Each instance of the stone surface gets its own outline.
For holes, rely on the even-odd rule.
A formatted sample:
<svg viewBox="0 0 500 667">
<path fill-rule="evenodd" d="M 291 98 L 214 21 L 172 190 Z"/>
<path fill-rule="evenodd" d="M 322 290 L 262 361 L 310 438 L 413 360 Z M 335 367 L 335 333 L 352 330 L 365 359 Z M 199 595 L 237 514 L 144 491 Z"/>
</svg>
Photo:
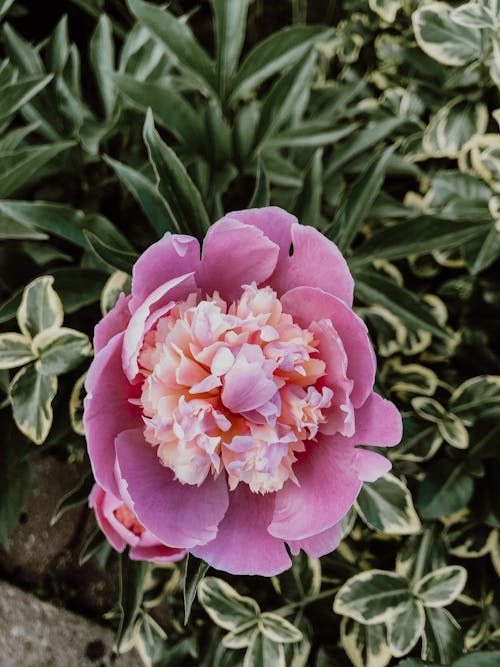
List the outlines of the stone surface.
<svg viewBox="0 0 500 667">
<path fill-rule="evenodd" d="M 113 652 L 114 635 L 112 631 L 66 610 L 58 608 L 5 582 L 0 582 L 0 631 L 1 663 L 2 667 L 112 667 L 142 667 L 142 662 L 135 651 L 117 656 Z"/>
</svg>

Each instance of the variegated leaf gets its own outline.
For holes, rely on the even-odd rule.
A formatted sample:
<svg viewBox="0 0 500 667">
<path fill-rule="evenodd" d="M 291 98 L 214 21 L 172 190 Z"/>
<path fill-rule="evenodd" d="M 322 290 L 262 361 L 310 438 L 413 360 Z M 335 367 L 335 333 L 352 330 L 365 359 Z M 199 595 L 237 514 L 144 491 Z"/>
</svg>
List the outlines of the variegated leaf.
<svg viewBox="0 0 500 667">
<path fill-rule="evenodd" d="M 274 642 L 259 632 L 255 631 L 250 644 L 247 649 L 243 662 L 243 667 L 261 667 L 271 665 L 274 667 L 286 667 L 283 644 Z"/>
<path fill-rule="evenodd" d="M 129 294 L 131 289 L 131 279 L 130 275 L 122 271 L 115 271 L 108 279 L 103 289 L 101 296 L 100 305 L 103 316 L 112 309 L 121 293 Z"/>
<path fill-rule="evenodd" d="M 79 435 L 84 436 L 85 434 L 83 419 L 83 401 L 85 394 L 85 387 L 84 387 L 87 374 L 86 371 L 76 382 L 71 393 L 69 405 L 69 412 L 72 429 Z"/>
<path fill-rule="evenodd" d="M 19 327 L 23 334 L 29 337 L 34 337 L 39 333 L 47 329 L 52 329 L 60 327 L 63 322 L 64 314 L 62 304 L 58 296 L 53 288 L 54 278 L 50 275 L 37 278 L 27 285 L 23 292 L 22 299 L 17 314 L 17 319 Z"/>
<path fill-rule="evenodd" d="M 407 654 L 415 645 L 421 636 L 425 625 L 425 614 L 423 606 L 419 601 L 412 601 L 408 607 L 399 614 L 388 621 L 388 640 L 392 654 L 396 657 L 401 657 Z"/>
<path fill-rule="evenodd" d="M 217 625 L 219 625 L 227 630 L 233 630 L 245 623 L 256 618 L 260 612 L 259 604 L 252 598 L 239 595 L 234 588 L 221 579 L 214 577 L 205 577 L 200 583 L 198 587 L 198 598 L 207 613 Z"/>
<path fill-rule="evenodd" d="M 48 436 L 52 423 L 53 416 L 52 401 L 57 391 L 57 378 L 52 376 L 44 376 L 37 372 L 34 363 L 21 369 L 12 380 L 9 389 L 9 394 L 12 405 L 14 419 L 20 431 L 35 444 L 42 444 Z"/>
<path fill-rule="evenodd" d="M 31 347 L 31 340 L 27 337 L 21 334 L 14 332 L 0 334 L 0 369 L 12 369 L 23 365 L 37 358 Z"/>
<path fill-rule="evenodd" d="M 371 625 L 369 626 L 361 624 L 349 618 L 344 617 L 341 622 L 340 629 L 342 645 L 349 658 L 355 667 L 385 667 L 390 661 L 392 657 L 391 651 L 386 640 L 386 629 L 384 624 Z"/>
<path fill-rule="evenodd" d="M 294 643 L 302 640 L 303 636 L 301 631 L 284 618 L 274 613 L 265 612 L 260 615 L 258 621 L 260 631 L 268 638 L 272 641 L 282 643 Z"/>
<path fill-rule="evenodd" d="M 464 567 L 452 565 L 441 568 L 428 574 L 417 582 L 413 589 L 414 595 L 427 607 L 433 608 L 446 606 L 455 600 L 464 588 L 467 578 L 467 572 Z"/>
<path fill-rule="evenodd" d="M 334 612 L 347 616 L 361 623 L 372 625 L 382 622 L 406 608 L 410 600 L 410 594 L 406 578 L 392 572 L 374 569 L 356 575 L 347 580 L 338 592 L 334 602 Z"/>
<path fill-rule="evenodd" d="M 386 473 L 383 477 L 374 482 L 364 484 L 356 501 L 356 508 L 363 521 L 372 528 L 387 534 L 400 535 L 410 534 L 418 532 L 421 527 L 420 521 L 414 507 L 411 494 L 405 483 L 390 473 Z"/>
<path fill-rule="evenodd" d="M 85 358 L 91 355 L 92 347 L 87 335 L 74 329 L 64 328 L 47 329 L 37 334 L 33 340 L 33 348 L 39 358 L 36 363 L 37 369 L 42 375 L 50 376 L 63 374 L 78 366 Z"/>
</svg>

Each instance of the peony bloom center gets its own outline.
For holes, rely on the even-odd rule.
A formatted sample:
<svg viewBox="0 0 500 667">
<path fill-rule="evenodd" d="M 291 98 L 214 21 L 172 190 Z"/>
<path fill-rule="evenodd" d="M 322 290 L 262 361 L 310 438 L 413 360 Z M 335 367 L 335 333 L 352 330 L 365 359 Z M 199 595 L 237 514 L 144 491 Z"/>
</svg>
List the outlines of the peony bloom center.
<svg viewBox="0 0 500 667">
<path fill-rule="evenodd" d="M 293 468 L 297 453 L 305 450 L 305 441 L 313 441 L 325 420 L 325 411 L 332 405 L 333 391 L 324 385 L 325 363 L 318 356 L 317 343 L 311 331 L 302 328 L 284 311 L 276 293 L 269 287 L 259 288 L 254 284 L 245 286 L 241 297 L 229 305 L 216 293 L 201 300 L 196 293 L 168 308 L 147 333 L 139 357 L 141 390 L 139 399 L 130 399 L 142 408 L 145 440 L 155 447 L 161 463 L 172 470 L 181 483 L 201 485 L 208 475 L 219 476 L 225 469 L 231 491 L 241 482 L 247 483 L 252 491 L 262 493 L 278 491 L 288 479 L 296 481 Z"/>
</svg>

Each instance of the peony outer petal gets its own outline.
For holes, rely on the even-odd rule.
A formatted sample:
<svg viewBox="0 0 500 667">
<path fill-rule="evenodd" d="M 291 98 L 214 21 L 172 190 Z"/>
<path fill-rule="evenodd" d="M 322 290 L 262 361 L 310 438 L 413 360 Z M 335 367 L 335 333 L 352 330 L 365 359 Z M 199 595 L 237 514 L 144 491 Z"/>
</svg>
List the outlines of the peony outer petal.
<svg viewBox="0 0 500 667">
<path fill-rule="evenodd" d="M 356 464 L 358 472 L 359 479 L 366 482 L 374 482 L 388 472 L 392 466 L 390 460 L 383 456 L 370 450 L 358 449 L 357 462 Z"/>
<path fill-rule="evenodd" d="M 225 475 L 220 475 L 216 480 L 209 476 L 201 486 L 182 484 L 176 480 L 172 471 L 161 465 L 154 448 L 145 442 L 142 429 L 135 429 L 122 432 L 116 438 L 117 461 L 120 475 L 127 490 L 121 488 L 121 496 L 126 498 L 140 523 L 161 542 L 173 547 L 182 549 L 205 543 L 215 538 L 219 524 L 225 515 L 229 502 Z"/>
<path fill-rule="evenodd" d="M 246 484 L 239 484 L 237 488 L 231 492 L 229 508 L 226 515 L 220 525 L 217 536 L 212 542 L 192 549 L 194 555 L 204 560 L 217 569 L 236 575 L 252 575 L 271 576 L 279 574 L 292 566 L 283 541 L 272 536 L 267 532 L 266 528 L 273 515 L 274 503 L 274 494 L 253 494 Z"/>
<path fill-rule="evenodd" d="M 350 398 L 354 407 L 358 408 L 365 402 L 372 390 L 374 382 L 376 366 L 376 361 L 373 349 L 369 339 L 366 326 L 363 322 L 343 301 L 319 288 L 305 286 L 292 289 L 280 297 L 284 312 L 289 312 L 302 327 L 307 328 L 312 322 L 327 319 L 331 320 L 333 326 L 340 336 L 347 355 L 348 362 L 347 375 L 354 383 Z"/>
<path fill-rule="evenodd" d="M 115 454 L 115 436 L 121 431 L 137 427 L 142 422 L 138 408 L 130 404 L 128 399 L 134 396 L 135 391 L 129 383 L 123 372 L 121 361 L 124 334 L 120 333 L 114 336 L 95 357 L 88 373 L 85 384 L 87 395 L 84 401 L 84 424 L 89 455 L 95 479 L 101 487 L 120 498 L 120 493 L 114 476 Z"/>
<path fill-rule="evenodd" d="M 166 314 L 168 304 L 174 305 L 176 301 L 184 299 L 191 293 L 197 291 L 193 272 L 172 279 L 156 288 L 135 311 L 131 318 L 126 330 L 123 345 L 122 361 L 125 374 L 130 381 L 134 380 L 139 370 L 137 358 L 141 349 L 144 337 L 147 330 L 151 314 L 160 309 L 162 314 Z"/>
<path fill-rule="evenodd" d="M 133 560 L 143 560 L 156 563 L 165 563 L 176 562 L 182 559 L 186 555 L 186 551 L 182 549 L 171 548 L 165 545 L 158 544 L 154 546 L 140 546 L 140 545 L 131 547 L 129 556 Z"/>
<path fill-rule="evenodd" d="M 132 297 L 130 305 L 130 309 L 133 314 L 154 290 L 176 277 L 189 273 L 198 271 L 200 263 L 200 248 L 198 240 L 191 236 L 167 233 L 160 240 L 147 248 L 134 265 L 132 279 Z"/>
<path fill-rule="evenodd" d="M 391 401 L 384 399 L 379 395 L 372 391 L 363 405 L 355 414 L 356 424 L 356 431 L 354 437 L 356 444 L 362 444 L 382 447 L 386 446 L 389 447 L 397 445 L 400 441 L 402 437 L 402 418 L 397 408 Z"/>
<path fill-rule="evenodd" d="M 301 549 L 310 556 L 314 558 L 318 558 L 334 551 L 338 546 L 342 538 L 342 530 L 340 522 L 322 532 L 306 539 L 295 541 L 288 541 L 289 546 L 292 554 L 297 555 Z"/>
<path fill-rule="evenodd" d="M 97 522 L 107 539 L 116 551 L 121 552 L 123 551 L 127 543 L 125 539 L 112 527 L 103 510 L 103 505 L 105 498 L 105 491 L 96 484 L 95 483 L 89 496 L 89 507 L 94 510 Z"/>
<path fill-rule="evenodd" d="M 124 331 L 130 320 L 130 312 L 129 308 L 130 296 L 125 296 L 122 292 L 113 308 L 98 322 L 94 329 L 94 340 L 93 338 L 94 353 L 97 354 L 109 341 L 115 335 Z"/>
<path fill-rule="evenodd" d="M 294 288 L 302 286 L 316 287 L 339 298 L 348 306 L 352 306 L 354 289 L 354 282 L 345 259 L 335 244 L 313 227 L 302 225 L 294 225 L 291 229 L 293 248 L 293 254 L 281 257 L 275 271 L 269 281 L 270 285 L 281 295 Z"/>
<path fill-rule="evenodd" d="M 201 265 L 196 277 L 196 281 L 199 287 L 209 294 L 217 290 L 223 298 L 230 301 L 236 300 L 241 294 L 241 286 L 254 282 L 258 284 L 265 282 L 274 271 L 279 253 L 279 247 L 265 236 L 263 232 L 256 227 L 244 224 L 227 216 L 210 227 L 203 243 L 203 248 Z"/>
<path fill-rule="evenodd" d="M 350 440 L 339 436 L 329 436 L 319 435 L 316 443 L 309 443 L 306 453 L 298 455 L 298 460 L 293 467 L 299 486 L 288 480 L 280 491 L 276 492 L 276 502 L 273 518 L 268 527 L 270 534 L 288 541 L 295 541 L 314 536 L 324 531 L 340 521 L 356 499 L 361 486 L 356 467 L 357 452 Z"/>
</svg>

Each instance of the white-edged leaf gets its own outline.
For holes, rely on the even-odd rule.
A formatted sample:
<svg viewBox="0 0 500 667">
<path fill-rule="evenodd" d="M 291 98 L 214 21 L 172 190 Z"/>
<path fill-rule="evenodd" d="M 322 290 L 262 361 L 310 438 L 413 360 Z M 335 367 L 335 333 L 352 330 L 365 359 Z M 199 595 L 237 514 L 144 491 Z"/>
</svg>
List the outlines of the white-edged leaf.
<svg viewBox="0 0 500 667">
<path fill-rule="evenodd" d="M 36 358 L 31 346 L 31 341 L 27 336 L 14 332 L 10 332 L 0 334 L 0 369 L 12 369 L 23 365 L 31 361 Z"/>
<path fill-rule="evenodd" d="M 452 446 L 458 449 L 466 449 L 469 445 L 469 435 L 467 429 L 461 420 L 455 415 L 448 413 L 438 424 L 438 430 L 442 437 Z"/>
<path fill-rule="evenodd" d="M 410 598 L 409 585 L 406 578 L 392 572 L 374 569 L 353 576 L 345 582 L 336 595 L 333 608 L 336 613 L 344 615 L 367 625 L 376 624 L 386 620 L 395 614 L 400 612 L 409 604 Z"/>
<path fill-rule="evenodd" d="M 394 23 L 397 13 L 403 4 L 402 0 L 369 0 L 369 5 L 370 9 L 378 14 L 382 19 L 388 23 Z"/>
<path fill-rule="evenodd" d="M 49 83 L 53 77 L 52 75 L 41 77 L 41 76 L 25 78 L 1 87 L 0 94 L 0 121 L 19 110 L 25 104 Z"/>
<path fill-rule="evenodd" d="M 205 610 L 214 622 L 227 630 L 233 630 L 244 623 L 248 622 L 258 616 L 260 612 L 259 606 L 255 600 L 249 597 L 239 595 L 234 588 L 221 579 L 214 577 L 205 577 L 200 583 L 198 587 L 198 598 Z"/>
<path fill-rule="evenodd" d="M 14 377 L 9 388 L 9 394 L 12 405 L 14 419 L 20 431 L 35 444 L 42 444 L 49 434 L 53 418 L 52 401 L 57 392 L 57 378 L 52 376 L 44 376 L 37 372 L 34 363 L 21 369 Z"/>
<path fill-rule="evenodd" d="M 414 507 L 411 494 L 405 483 L 390 473 L 386 474 L 375 482 L 364 484 L 356 501 L 356 508 L 363 521 L 372 528 L 387 534 L 404 535 L 415 533 L 421 529 L 421 523 Z"/>
<path fill-rule="evenodd" d="M 422 636 L 422 658 L 440 664 L 448 665 L 463 652 L 463 635 L 461 627 L 455 619 L 446 609 L 434 608 L 425 608 L 426 621 L 424 632 Z"/>
<path fill-rule="evenodd" d="M 63 323 L 64 315 L 62 304 L 58 296 L 53 287 L 54 280 L 53 276 L 41 276 L 32 281 L 25 287 L 19 308 L 17 312 L 17 319 L 20 330 L 28 337 L 33 337 L 42 331 L 49 329 L 59 328 Z"/>
<path fill-rule="evenodd" d="M 37 334 L 33 340 L 33 349 L 38 357 L 36 364 L 37 370 L 43 375 L 48 376 L 59 375 L 68 372 L 79 365 L 85 358 L 91 356 L 92 348 L 88 335 L 76 330 L 64 327 L 56 329 L 47 329 Z"/>
<path fill-rule="evenodd" d="M 255 632 L 245 654 L 243 662 L 243 667 L 262 667 L 266 666 L 279 667 L 286 667 L 283 644 L 273 642 L 259 632 Z"/>
<path fill-rule="evenodd" d="M 216 69 L 218 82 L 219 94 L 224 98 L 228 83 L 236 68 L 239 59 L 245 36 L 246 20 L 249 2 L 250 0 L 215 0 L 211 0 L 214 16 L 216 43 Z"/>
<path fill-rule="evenodd" d="M 445 65 L 464 65 L 481 56 L 481 32 L 473 26 L 465 26 L 455 23 L 451 18 L 452 7 L 443 2 L 433 2 L 417 9 L 412 16 L 413 27 L 417 43 L 424 52 L 432 58 Z"/>
<path fill-rule="evenodd" d="M 129 294 L 131 289 L 131 277 L 128 273 L 121 271 L 115 271 L 109 278 L 104 286 L 101 294 L 100 303 L 101 312 L 104 317 L 115 305 L 121 293 Z"/>
<path fill-rule="evenodd" d="M 384 624 L 370 625 L 364 625 L 344 616 L 341 622 L 340 627 L 340 633 L 342 645 L 347 655 L 355 667 L 384 667 L 390 662 L 392 655 L 386 640 L 386 629 Z"/>
<path fill-rule="evenodd" d="M 291 623 L 284 618 L 275 613 L 265 612 L 259 615 L 258 623 L 261 632 L 272 641 L 282 643 L 294 643 L 302 640 L 303 636 L 302 632 Z"/>
<path fill-rule="evenodd" d="M 85 383 L 87 372 L 84 372 L 76 382 L 71 392 L 69 406 L 69 413 L 72 429 L 79 435 L 84 436 L 85 434 L 83 419 L 83 399 L 85 395 Z"/>
<path fill-rule="evenodd" d="M 491 9 L 472 1 L 459 6 L 451 11 L 451 17 L 454 23 L 467 27 L 472 26 L 480 29 L 485 28 L 495 28 L 495 20 L 493 12 L 493 3 L 491 3 Z"/>
<path fill-rule="evenodd" d="M 94 70 L 103 106 L 107 117 L 111 116 L 116 100 L 116 93 L 114 83 L 108 74 L 114 70 L 115 65 L 114 61 L 115 57 L 111 22 L 106 14 L 101 14 L 94 32 L 90 41 L 90 57 Z"/>
<path fill-rule="evenodd" d="M 465 585 L 467 578 L 467 571 L 464 567 L 456 565 L 451 565 L 439 569 L 426 575 L 416 583 L 413 589 L 413 593 L 427 607 L 443 607 L 448 605 L 455 600 L 462 591 Z"/>
<path fill-rule="evenodd" d="M 255 633 L 259 631 L 256 628 L 258 620 L 255 618 L 239 626 L 224 636 L 222 643 L 225 648 L 236 649 L 247 648 L 251 643 Z"/>
<path fill-rule="evenodd" d="M 417 601 L 412 601 L 408 607 L 399 614 L 395 616 L 388 621 L 388 639 L 392 654 L 396 657 L 401 657 L 407 654 L 415 645 L 421 636 L 425 625 L 425 614 L 424 609 L 421 603 Z"/>
</svg>

